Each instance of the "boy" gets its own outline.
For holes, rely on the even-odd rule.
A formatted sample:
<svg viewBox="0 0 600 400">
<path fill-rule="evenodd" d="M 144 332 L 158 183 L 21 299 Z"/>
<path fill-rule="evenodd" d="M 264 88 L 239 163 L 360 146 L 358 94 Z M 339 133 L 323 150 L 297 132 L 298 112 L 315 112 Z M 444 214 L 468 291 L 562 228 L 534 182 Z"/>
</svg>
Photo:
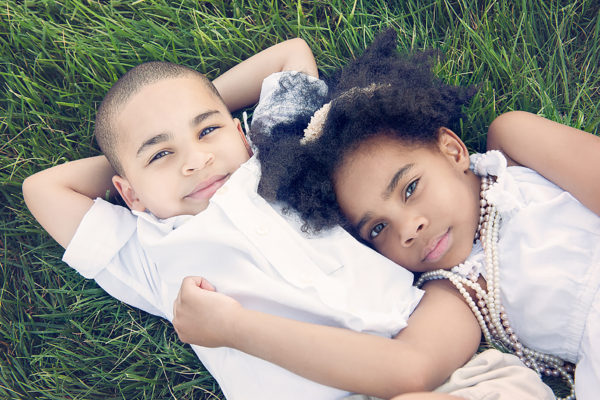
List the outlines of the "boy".
<svg viewBox="0 0 600 400">
<path fill-rule="evenodd" d="M 308 322 L 345 327 L 389 337 L 405 326 L 406 321 L 423 294 L 411 286 L 413 276 L 363 246 L 357 246 L 351 237 L 340 229 L 309 241 L 292 227 L 295 221 L 285 219 L 256 195 L 258 167 L 245 141 L 239 120 L 232 119 L 229 111 L 257 101 L 261 79 L 272 72 L 293 69 L 317 76 L 313 55 L 303 41 L 292 40 L 263 51 L 215 80 L 216 91 L 202 75 L 172 64 L 148 63 L 132 70 L 113 87 L 99 108 L 95 134 L 105 156 L 75 161 L 40 172 L 24 181 L 23 190 L 27 205 L 41 224 L 66 250 L 64 260 L 86 277 L 94 279 L 115 298 L 172 321 L 172 305 L 184 275 L 203 274 L 220 290 L 252 309 Z M 219 383 L 227 399 L 280 398 L 331 399 L 348 393 L 312 382 L 272 364 L 228 348 L 192 348 Z M 460 349 L 453 365 L 431 368 L 435 363 L 401 370 L 397 386 L 389 374 L 377 379 L 356 379 L 365 376 L 364 371 L 310 375 L 328 384 L 383 396 L 435 386 L 469 357 L 463 354 L 473 352 L 479 339 L 476 328 L 473 337 L 449 337 L 434 344 L 434 352 L 452 344 Z M 404 361 L 399 357 L 382 362 L 380 354 L 386 353 L 391 340 L 372 335 L 359 335 L 361 346 L 368 350 L 371 340 L 380 344 L 370 359 L 396 375 L 395 363 Z M 132 211 L 94 198 L 102 197 L 113 185 Z M 449 307 L 461 307 L 459 298 L 450 294 Z M 369 371 L 376 378 L 378 370 Z"/>
</svg>

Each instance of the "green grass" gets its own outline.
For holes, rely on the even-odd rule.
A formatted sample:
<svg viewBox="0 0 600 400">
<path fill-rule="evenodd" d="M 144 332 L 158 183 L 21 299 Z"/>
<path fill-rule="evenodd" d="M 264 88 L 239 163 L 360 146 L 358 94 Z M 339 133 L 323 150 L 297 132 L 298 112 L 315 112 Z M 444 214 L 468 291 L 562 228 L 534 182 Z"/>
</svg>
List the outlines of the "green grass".
<svg viewBox="0 0 600 400">
<path fill-rule="evenodd" d="M 500 113 L 515 109 L 528 110 L 597 135 L 600 123 L 600 7 L 597 0 L 567 0 L 477 1 L 473 0 L 387 1 L 260 1 L 256 0 L 210 1 L 34 1 L 0 0 L 0 399 L 222 399 L 219 388 L 188 347 L 179 343 L 170 324 L 113 300 L 91 281 L 85 280 L 60 261 L 62 249 L 41 229 L 25 208 L 20 189 L 23 179 L 32 173 L 65 161 L 98 154 L 92 135 L 95 107 L 111 84 L 130 67 L 147 60 L 168 60 L 194 67 L 212 78 L 249 56 L 283 39 L 300 36 L 312 47 L 324 76 L 364 49 L 380 29 L 393 25 L 399 33 L 399 46 L 404 49 L 439 48 L 445 56 L 435 68 L 447 81 L 463 84 L 481 84 L 481 90 L 470 107 L 460 135 L 472 150 L 484 150 L 487 125 Z M 552 385 L 560 392 L 561 384 Z"/>
</svg>

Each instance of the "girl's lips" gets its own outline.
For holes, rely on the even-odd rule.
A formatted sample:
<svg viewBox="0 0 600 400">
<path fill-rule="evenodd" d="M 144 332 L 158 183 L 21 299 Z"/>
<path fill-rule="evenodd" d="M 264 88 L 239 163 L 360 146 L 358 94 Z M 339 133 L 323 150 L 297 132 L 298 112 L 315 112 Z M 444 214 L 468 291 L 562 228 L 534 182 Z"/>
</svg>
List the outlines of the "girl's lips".
<svg viewBox="0 0 600 400">
<path fill-rule="evenodd" d="M 207 200 L 211 198 L 214 194 L 227 180 L 230 174 L 226 174 L 213 177 L 199 184 L 191 193 L 185 197 L 188 198 L 203 200 Z"/>
<path fill-rule="evenodd" d="M 431 262 L 435 262 L 439 261 L 449 248 L 450 242 L 450 230 L 448 229 L 444 234 L 434 240 L 431 244 L 426 247 L 425 251 L 425 255 L 423 261 Z"/>
</svg>

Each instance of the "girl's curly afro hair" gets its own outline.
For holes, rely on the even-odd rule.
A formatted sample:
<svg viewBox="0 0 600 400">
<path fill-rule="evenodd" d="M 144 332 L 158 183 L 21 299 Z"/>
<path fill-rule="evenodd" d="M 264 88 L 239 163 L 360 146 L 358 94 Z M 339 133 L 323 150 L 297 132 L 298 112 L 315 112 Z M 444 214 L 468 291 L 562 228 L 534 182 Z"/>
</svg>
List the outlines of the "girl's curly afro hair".
<svg viewBox="0 0 600 400">
<path fill-rule="evenodd" d="M 456 130 L 462 115 L 462 108 L 474 95 L 476 88 L 447 85 L 433 75 L 432 64 L 437 54 L 434 50 L 401 55 L 396 48 L 396 31 L 389 29 L 378 36 L 359 58 L 352 62 L 334 77 L 330 90 L 331 107 L 325 121 L 322 134 L 318 139 L 303 145 L 299 142 L 308 121 L 305 115 L 300 124 L 277 127 L 281 133 L 255 139 L 263 171 L 258 192 L 269 201 L 284 201 L 290 207 L 298 211 L 305 222 L 304 229 L 313 232 L 338 224 L 350 229 L 339 208 L 336 199 L 334 177 L 336 170 L 361 143 L 376 136 L 386 135 L 408 144 L 428 145 L 435 144 L 440 126 Z"/>
</svg>

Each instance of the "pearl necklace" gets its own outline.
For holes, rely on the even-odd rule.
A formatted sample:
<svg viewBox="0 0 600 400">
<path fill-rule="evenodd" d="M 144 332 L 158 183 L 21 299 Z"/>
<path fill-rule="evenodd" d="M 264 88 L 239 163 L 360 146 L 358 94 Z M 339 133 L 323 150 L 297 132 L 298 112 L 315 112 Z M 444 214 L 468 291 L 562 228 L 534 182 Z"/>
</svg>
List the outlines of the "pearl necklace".
<svg viewBox="0 0 600 400">
<path fill-rule="evenodd" d="M 459 291 L 473 312 L 480 326 L 486 342 L 502 351 L 512 353 L 519 357 L 526 366 L 533 369 L 540 375 L 560 377 L 567 383 L 570 389 L 570 394 L 561 400 L 575 400 L 573 373 L 573 365 L 565 362 L 560 358 L 533 350 L 523 345 L 510 325 L 507 315 L 500 299 L 500 284 L 499 261 L 497 247 L 500 216 L 495 206 L 486 200 L 486 194 L 488 190 L 495 182 L 488 176 L 483 176 L 481 180 L 480 205 L 480 217 L 475 240 L 480 239 L 484 250 L 487 290 L 483 289 L 477 281 L 478 274 L 470 274 L 468 278 L 456 272 L 443 269 L 436 270 L 423 273 L 415 285 L 421 287 L 427 280 L 442 279 L 448 279 Z M 474 290 L 477 301 L 473 299 L 466 287 Z"/>
</svg>

